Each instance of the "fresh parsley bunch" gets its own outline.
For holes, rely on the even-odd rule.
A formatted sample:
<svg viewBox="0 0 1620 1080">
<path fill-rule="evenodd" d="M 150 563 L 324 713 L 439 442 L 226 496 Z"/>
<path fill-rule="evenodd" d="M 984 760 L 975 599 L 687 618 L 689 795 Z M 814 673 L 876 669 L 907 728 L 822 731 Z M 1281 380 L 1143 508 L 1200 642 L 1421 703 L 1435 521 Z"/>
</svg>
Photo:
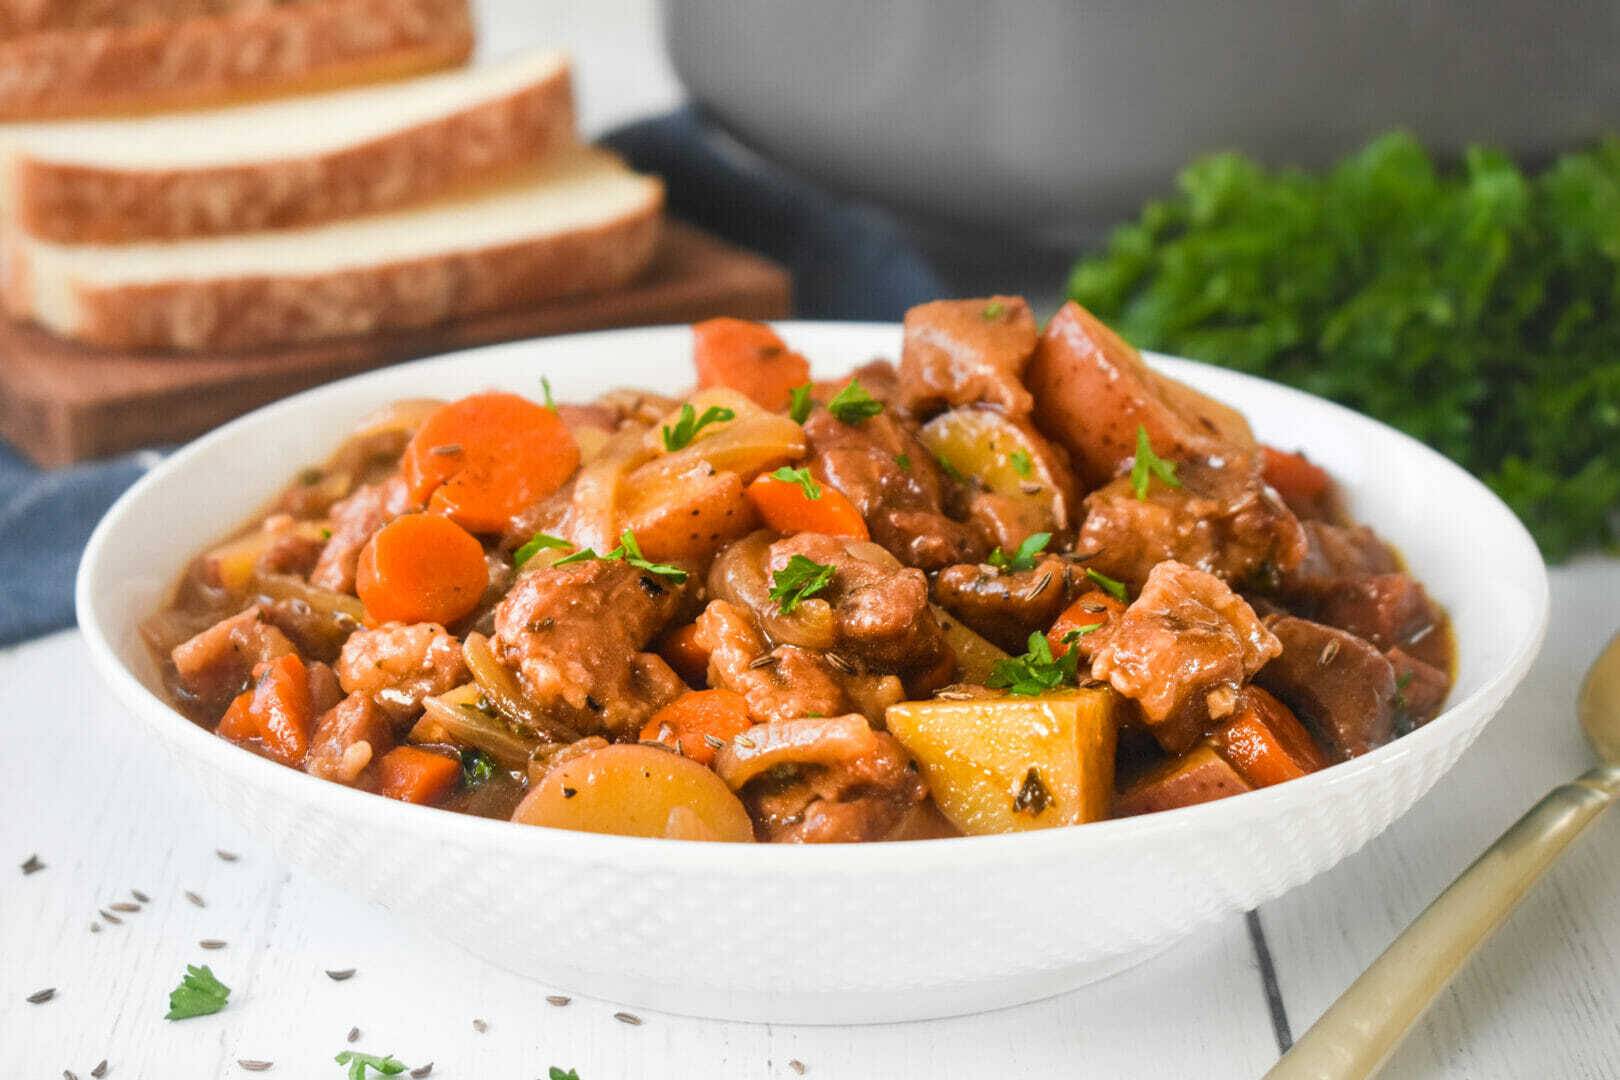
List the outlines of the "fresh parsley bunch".
<svg viewBox="0 0 1620 1080">
<path fill-rule="evenodd" d="M 1482 477 L 1520 515 L 1550 559 L 1593 545 L 1615 545 L 1620 507 L 1620 140 L 1610 139 L 1528 176 L 1499 152 L 1471 147 L 1455 170 L 1442 171 L 1409 134 L 1382 136 L 1325 174 L 1267 170 L 1244 156 L 1224 153 L 1196 161 L 1180 175 L 1175 196 L 1147 204 L 1138 220 L 1115 230 L 1103 251 L 1079 262 L 1069 280 L 1069 294 L 1141 346 L 1202 359 L 1292 384 L 1371 414 L 1421 439 Z"/>
</svg>

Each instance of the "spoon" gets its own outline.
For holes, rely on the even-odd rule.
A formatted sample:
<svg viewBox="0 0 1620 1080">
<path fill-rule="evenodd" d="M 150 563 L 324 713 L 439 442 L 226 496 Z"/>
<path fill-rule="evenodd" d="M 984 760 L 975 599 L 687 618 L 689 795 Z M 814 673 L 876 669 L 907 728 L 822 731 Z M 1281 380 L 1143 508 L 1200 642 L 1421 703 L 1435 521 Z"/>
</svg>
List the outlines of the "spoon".
<svg viewBox="0 0 1620 1080">
<path fill-rule="evenodd" d="M 1504 920 L 1531 887 L 1576 836 L 1620 796 L 1620 635 L 1616 635 L 1590 667 L 1577 700 L 1577 714 L 1588 740 L 1603 764 L 1552 790 L 1517 821 L 1423 911 L 1266 1074 L 1268 1080 L 1359 1080 L 1373 1075 L 1472 953 Z"/>
</svg>

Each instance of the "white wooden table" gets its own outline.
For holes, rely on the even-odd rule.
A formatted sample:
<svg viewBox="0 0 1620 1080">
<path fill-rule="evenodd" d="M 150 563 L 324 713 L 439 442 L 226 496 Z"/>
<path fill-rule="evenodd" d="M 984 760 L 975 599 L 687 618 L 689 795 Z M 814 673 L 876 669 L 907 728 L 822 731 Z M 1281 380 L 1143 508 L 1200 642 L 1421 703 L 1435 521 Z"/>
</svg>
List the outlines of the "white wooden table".
<svg viewBox="0 0 1620 1080">
<path fill-rule="evenodd" d="M 801 1028 L 717 1023 L 647 1013 L 635 1028 L 615 1020 L 613 1002 L 546 1003 L 552 991 L 404 929 L 388 915 L 280 865 L 176 775 L 97 685 L 78 635 L 68 631 L 0 654 L 0 1080 L 86 1076 L 105 1057 L 115 1080 L 186 1080 L 247 1075 L 238 1059 L 274 1061 L 269 1077 L 341 1077 L 333 1058 L 354 1026 L 363 1032 L 352 1048 L 391 1054 L 449 1080 L 544 1077 L 551 1065 L 577 1069 L 582 1080 L 634 1077 L 797 1077 L 796 1061 L 811 1078 L 1255 1077 L 1273 1061 L 1285 1031 L 1300 1032 L 1415 913 L 1543 790 L 1588 764 L 1571 710 L 1579 675 L 1620 620 L 1620 562 L 1592 558 L 1553 573 L 1554 620 L 1546 651 L 1523 689 L 1442 784 L 1390 832 L 1328 874 L 1246 919 L 1236 916 L 1121 977 L 1049 1001 L 985 1015 L 929 1023 L 858 1028 Z M 1576 846 L 1446 995 L 1391 1064 L 1392 1077 L 1620 1077 L 1620 819 L 1603 822 Z M 595 131 L 679 100 L 646 0 L 485 0 L 485 37 L 496 53 L 530 41 L 565 44 L 576 54 L 584 130 Z M 167 996 L 187 963 L 207 962 L 234 991 L 224 1013 L 178 1023 L 163 1021 Z M 1260 947 L 1271 954 L 1277 994 L 1268 1001 Z M 134 889 L 151 898 L 138 912 L 116 912 Z M 17 867 L 36 852 L 45 869 L 26 875 Z M 56 997 L 37 1006 L 24 999 L 49 986 Z M 358 973 L 339 983 L 322 972 L 352 968 Z"/>
</svg>

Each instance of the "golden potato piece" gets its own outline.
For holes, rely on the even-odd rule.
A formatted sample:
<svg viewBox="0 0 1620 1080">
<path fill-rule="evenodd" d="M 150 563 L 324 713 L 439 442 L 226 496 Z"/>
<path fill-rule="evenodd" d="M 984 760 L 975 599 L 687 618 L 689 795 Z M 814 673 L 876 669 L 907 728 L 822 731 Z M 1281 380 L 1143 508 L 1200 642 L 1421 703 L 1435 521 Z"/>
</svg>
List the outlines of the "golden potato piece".
<svg viewBox="0 0 1620 1080">
<path fill-rule="evenodd" d="M 1069 466 L 1062 452 L 1035 431 L 1028 421 L 1011 418 L 990 408 L 956 408 L 931 420 L 917 433 L 920 440 L 936 458 L 946 462 L 960 474 L 983 482 L 985 493 L 1001 504 L 993 518 L 1006 520 L 1006 534 L 995 537 L 1004 546 L 1015 545 L 1032 532 L 1065 530 L 1072 523 L 1076 502 Z"/>
<path fill-rule="evenodd" d="M 1085 689 L 1035 697 L 1010 696 L 963 701 L 939 700 L 901 703 L 886 710 L 888 729 L 920 763 L 935 803 L 947 818 L 966 834 L 994 834 L 1082 823 L 1106 818 L 1111 807 L 1117 723 L 1114 692 L 1106 689 Z"/>
<path fill-rule="evenodd" d="M 647 837 L 745 842 L 753 840 L 752 822 L 742 804 L 714 773 L 690 760 L 658 748 L 619 743 L 589 752 L 556 766 L 528 792 L 511 817 L 514 822 L 580 831 Z"/>
</svg>

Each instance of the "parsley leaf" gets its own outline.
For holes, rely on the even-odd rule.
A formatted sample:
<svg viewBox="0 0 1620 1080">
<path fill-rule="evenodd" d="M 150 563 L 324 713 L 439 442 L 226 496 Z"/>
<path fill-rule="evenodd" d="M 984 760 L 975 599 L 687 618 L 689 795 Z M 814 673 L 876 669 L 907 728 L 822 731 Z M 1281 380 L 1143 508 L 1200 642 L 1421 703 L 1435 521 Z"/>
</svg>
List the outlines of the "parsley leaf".
<svg viewBox="0 0 1620 1080">
<path fill-rule="evenodd" d="M 1015 472 L 1021 477 L 1028 478 L 1033 474 L 1033 463 L 1030 455 L 1025 450 L 1015 450 L 1009 454 L 1008 459 Z"/>
<path fill-rule="evenodd" d="M 169 1010 L 164 1019 L 178 1020 L 217 1013 L 225 1007 L 231 990 L 220 982 L 207 965 L 199 966 L 187 965 L 185 975 L 178 986 L 169 994 Z"/>
<path fill-rule="evenodd" d="M 689 576 L 687 571 L 671 564 L 654 563 L 646 559 L 632 531 L 627 528 L 620 536 L 620 546 L 601 556 L 592 548 L 581 549 L 553 562 L 554 567 L 597 560 L 606 561 L 623 561 L 631 566 L 669 579 L 676 585 L 684 583 Z"/>
<path fill-rule="evenodd" d="M 1021 571 L 1033 569 L 1035 562 L 1035 556 L 1046 548 L 1053 535 L 1048 532 L 1038 532 L 1027 537 L 1010 556 L 998 546 L 990 554 L 988 560 L 989 564 L 999 569 L 1007 571 Z"/>
<path fill-rule="evenodd" d="M 496 771 L 492 760 L 481 750 L 474 748 L 468 748 L 461 751 L 462 778 L 463 785 L 470 788 L 478 786 L 492 778 Z"/>
<path fill-rule="evenodd" d="M 774 479 L 786 483 L 799 485 L 806 498 L 813 501 L 821 499 L 822 491 L 819 485 L 814 479 L 807 468 L 794 468 L 783 466 L 769 475 Z"/>
<path fill-rule="evenodd" d="M 1061 642 L 1066 645 L 1072 645 L 1081 637 L 1100 629 L 1103 624 L 1099 622 L 1076 627 L 1065 632 L 1061 638 Z"/>
<path fill-rule="evenodd" d="M 558 410 L 554 399 L 551 385 L 548 377 L 542 376 L 540 380 L 542 387 L 545 407 L 555 412 Z"/>
<path fill-rule="evenodd" d="M 349 1066 L 347 1075 L 350 1080 L 366 1080 L 366 1070 L 370 1068 L 380 1075 L 393 1076 L 406 1071 L 406 1066 L 391 1055 L 380 1057 L 355 1051 L 345 1050 L 336 1055 L 335 1060 L 338 1064 Z"/>
<path fill-rule="evenodd" d="M 1130 474 L 1131 484 L 1137 500 L 1145 500 L 1153 479 L 1157 478 L 1168 487 L 1179 488 L 1183 485 L 1177 477 L 1175 464 L 1159 457 L 1153 450 L 1144 425 L 1138 424 L 1135 455 Z"/>
<path fill-rule="evenodd" d="M 551 1066 L 549 1070 L 548 1080 L 580 1080 L 576 1070 L 571 1068 L 565 1071 L 555 1066 Z"/>
<path fill-rule="evenodd" d="M 773 583 L 768 596 L 778 603 L 779 611 L 783 614 L 791 613 L 804 601 L 826 589 L 832 582 L 836 567 L 817 563 L 802 555 L 794 554 L 783 568 L 773 573 Z"/>
<path fill-rule="evenodd" d="M 934 459 L 939 468 L 951 479 L 959 483 L 967 484 L 969 482 L 966 476 L 958 470 L 956 466 L 943 456 L 936 453 Z"/>
<path fill-rule="evenodd" d="M 790 398 L 789 415 L 791 419 L 802 425 L 808 417 L 814 404 L 811 398 L 812 386 L 810 382 L 790 389 Z"/>
<path fill-rule="evenodd" d="M 1094 569 L 1088 568 L 1085 575 L 1100 588 L 1109 595 L 1122 603 L 1128 603 L 1128 593 L 1125 585 L 1121 582 L 1105 575 Z"/>
<path fill-rule="evenodd" d="M 542 549 L 551 548 L 557 549 L 573 547 L 570 542 L 562 538 L 543 533 L 537 533 L 527 542 L 518 548 L 513 555 L 513 561 L 514 569 L 519 569 Z"/>
<path fill-rule="evenodd" d="M 662 429 L 662 436 L 666 450 L 673 452 L 689 445 L 698 432 L 710 424 L 729 421 L 735 418 L 735 412 L 729 408 L 718 406 L 709 406 L 701 416 L 697 416 L 695 409 L 689 402 L 682 405 L 677 421 L 673 429 L 665 424 Z"/>
<path fill-rule="evenodd" d="M 575 551 L 569 555 L 558 559 L 551 564 L 555 567 L 595 560 L 603 558 L 597 554 L 593 548 L 586 547 Z"/>
<path fill-rule="evenodd" d="M 990 687 L 1007 689 L 1013 695 L 1034 696 L 1077 683 L 1078 650 L 1070 649 L 1060 658 L 1054 658 L 1048 641 L 1040 632 L 1033 632 L 1027 640 L 1028 651 L 1024 655 L 997 660 L 985 684 Z"/>
<path fill-rule="evenodd" d="M 857 379 L 852 379 L 827 405 L 827 409 L 840 422 L 854 426 L 883 412 L 884 408 L 883 404 L 870 396 Z"/>
<path fill-rule="evenodd" d="M 910 472 L 912 465 L 910 455 L 906 453 L 902 453 L 895 456 L 895 462 L 900 469 L 905 472 Z"/>
<path fill-rule="evenodd" d="M 1005 313 L 1005 305 L 998 300 L 991 300 L 983 309 L 981 313 L 981 317 L 988 322 L 1002 318 Z"/>
</svg>

